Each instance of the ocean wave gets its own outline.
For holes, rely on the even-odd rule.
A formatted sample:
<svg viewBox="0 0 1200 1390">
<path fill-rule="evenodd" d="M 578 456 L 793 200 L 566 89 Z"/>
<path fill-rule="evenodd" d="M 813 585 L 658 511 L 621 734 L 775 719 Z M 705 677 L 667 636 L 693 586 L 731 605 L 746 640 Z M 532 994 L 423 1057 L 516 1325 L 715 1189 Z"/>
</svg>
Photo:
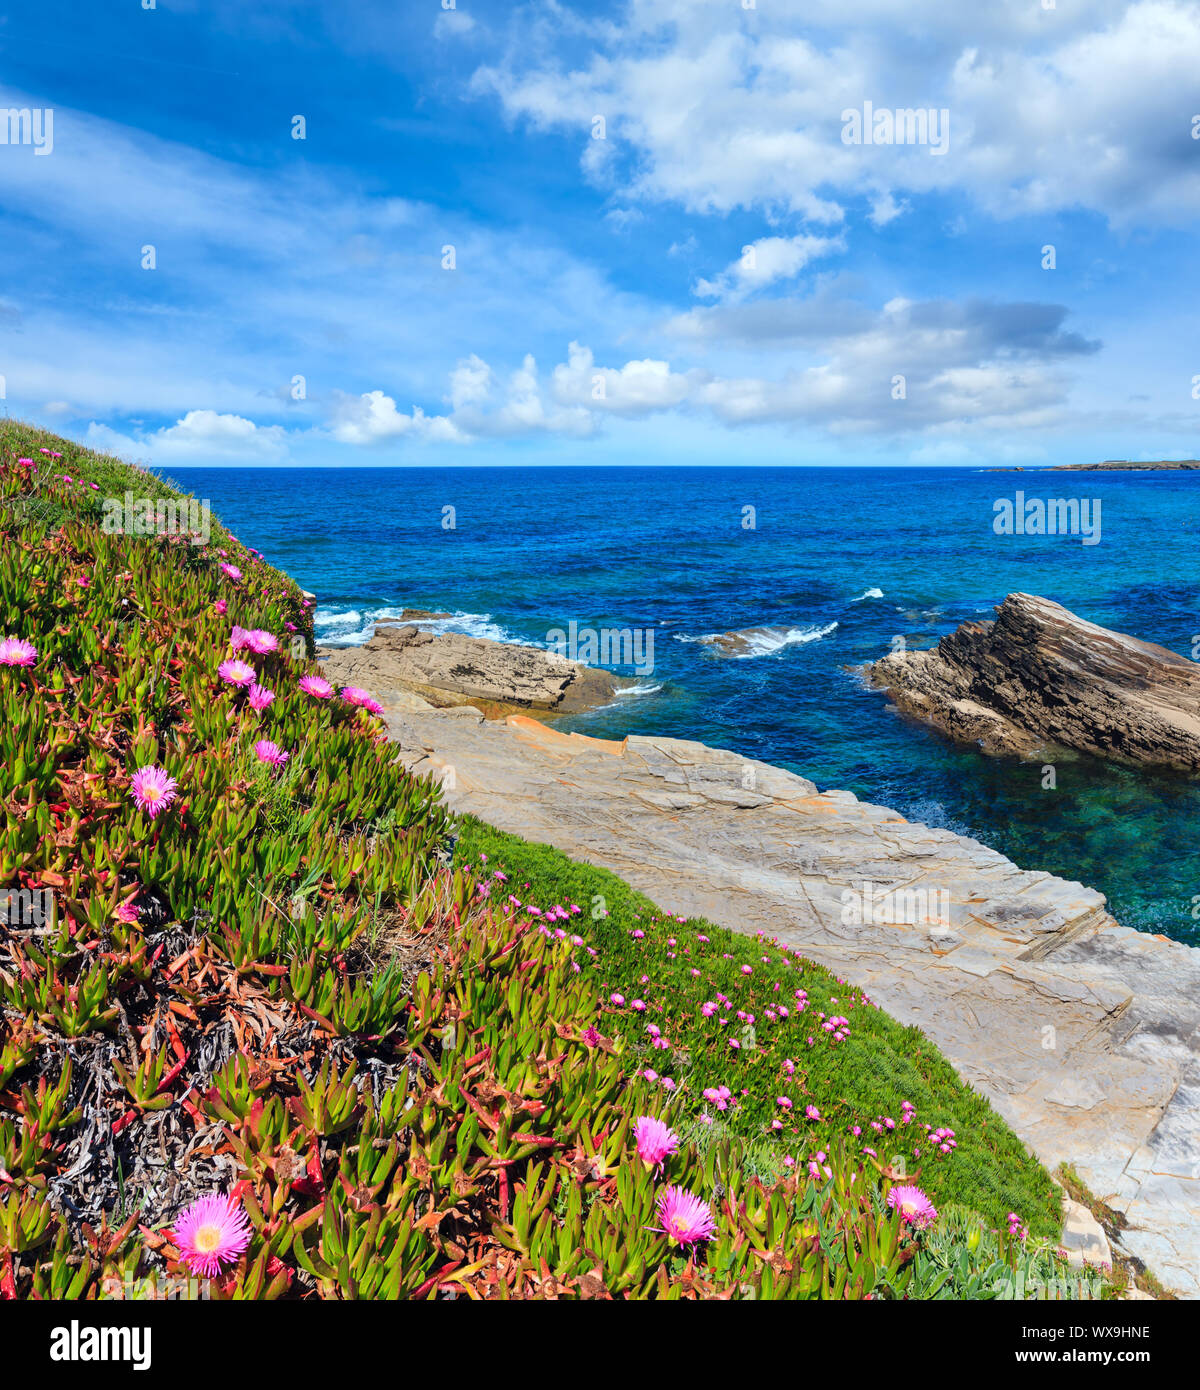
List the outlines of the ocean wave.
<svg viewBox="0 0 1200 1390">
<path fill-rule="evenodd" d="M 663 690 L 663 684 L 647 685 L 636 684 L 636 685 L 620 688 L 615 692 L 617 697 L 649 695 Z"/>
<path fill-rule="evenodd" d="M 876 599 L 884 597 L 883 591 L 877 587 L 872 587 L 851 601 L 857 603 L 869 599 Z"/>
<path fill-rule="evenodd" d="M 698 637 L 677 635 L 676 640 L 687 642 L 697 642 L 717 649 L 723 654 L 740 660 L 772 654 L 792 645 L 801 645 L 818 640 L 832 633 L 839 625 L 834 621 L 822 626 L 811 624 L 800 626 L 780 625 L 749 628 L 730 632 L 706 634 Z"/>
<path fill-rule="evenodd" d="M 365 645 L 374 634 L 377 622 L 396 622 L 402 619 L 406 608 L 402 605 L 383 605 L 362 611 L 353 608 L 342 611 L 318 607 L 314 615 L 314 631 L 318 645 L 338 648 Z M 430 619 L 403 618 L 405 622 L 437 634 L 454 632 L 504 643 L 518 643 L 522 640 L 494 622 L 490 613 L 456 612 L 444 618 Z"/>
</svg>

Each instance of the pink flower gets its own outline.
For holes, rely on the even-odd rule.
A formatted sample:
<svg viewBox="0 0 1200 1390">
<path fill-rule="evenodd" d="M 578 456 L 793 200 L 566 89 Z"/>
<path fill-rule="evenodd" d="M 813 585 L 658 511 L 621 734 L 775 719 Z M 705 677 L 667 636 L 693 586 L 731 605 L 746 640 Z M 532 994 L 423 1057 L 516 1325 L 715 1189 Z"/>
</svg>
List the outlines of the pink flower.
<svg viewBox="0 0 1200 1390">
<path fill-rule="evenodd" d="M 661 1225 L 650 1229 L 660 1231 L 667 1236 L 671 1244 L 687 1247 L 703 1240 L 709 1240 L 715 1235 L 716 1227 L 709 1205 L 680 1187 L 668 1186 L 658 1198 L 656 1208 Z"/>
<path fill-rule="evenodd" d="M 320 699 L 326 699 L 331 697 L 333 693 L 333 686 L 322 677 L 313 675 L 304 675 L 298 682 L 299 688 L 305 693 Z"/>
<path fill-rule="evenodd" d="M 232 580 L 236 582 L 242 579 L 242 572 L 236 565 L 222 562 L 220 565 L 221 570 Z"/>
<path fill-rule="evenodd" d="M 239 659 L 223 661 L 218 668 L 218 674 L 222 680 L 240 687 L 249 686 L 254 682 L 256 674 L 255 668 L 246 662 Z"/>
<path fill-rule="evenodd" d="M 805 1114 L 808 1119 L 813 1121 L 817 1121 L 821 1118 L 819 1110 L 816 1106 L 809 1104 L 806 1108 Z"/>
<path fill-rule="evenodd" d="M 360 688 L 347 686 L 342 688 L 341 693 L 342 698 L 349 704 L 366 709 L 371 713 L 380 716 L 384 713 L 383 708 L 368 692 Z"/>
<path fill-rule="evenodd" d="M 223 615 L 227 612 L 227 600 L 221 597 L 214 605 L 214 609 L 218 614 Z"/>
<path fill-rule="evenodd" d="M 903 1223 L 917 1230 L 924 1230 L 937 1219 L 937 1212 L 929 1198 L 918 1187 L 910 1185 L 892 1187 L 887 1195 L 887 1205 L 894 1210 L 899 1210 Z"/>
<path fill-rule="evenodd" d="M 610 1001 L 614 1006 L 619 1007 L 624 1006 L 625 1002 L 624 996 L 619 993 L 615 993 L 610 994 Z"/>
<path fill-rule="evenodd" d="M 142 910 L 130 900 L 118 905 L 115 915 L 121 921 L 128 924 L 134 924 L 138 921 Z"/>
<path fill-rule="evenodd" d="M 251 1229 L 241 1205 L 232 1198 L 218 1195 L 198 1199 L 180 1214 L 170 1235 L 180 1250 L 182 1263 L 193 1273 L 210 1279 L 219 1275 L 222 1265 L 235 1263 L 247 1248 L 251 1235 Z"/>
<path fill-rule="evenodd" d="M 35 664 L 37 657 L 36 647 L 28 640 L 10 637 L 0 641 L 0 664 L 11 666 L 31 667 Z"/>
<path fill-rule="evenodd" d="M 249 688 L 249 703 L 252 708 L 259 710 L 267 708 L 273 701 L 275 697 L 274 692 L 255 682 Z"/>
<path fill-rule="evenodd" d="M 252 651 L 258 654 L 268 654 L 278 649 L 278 640 L 275 635 L 267 631 L 259 629 L 252 629 L 244 633 L 244 643 Z"/>
<path fill-rule="evenodd" d="M 282 766 L 289 759 L 290 754 L 281 749 L 275 742 L 268 740 L 258 740 L 253 747 L 254 754 L 259 761 L 272 766 Z"/>
<path fill-rule="evenodd" d="M 792 1100 L 784 1095 L 777 1098 L 777 1106 L 790 1110 L 792 1108 L 793 1104 Z"/>
<path fill-rule="evenodd" d="M 634 1126 L 634 1136 L 639 1157 L 648 1168 L 661 1167 L 665 1159 L 678 1151 L 679 1141 L 678 1135 L 662 1121 L 654 1117 L 644 1116 L 636 1120 Z"/>
<path fill-rule="evenodd" d="M 131 792 L 136 805 L 152 820 L 177 798 L 177 781 L 164 770 L 155 766 L 139 768 L 132 776 Z"/>
</svg>

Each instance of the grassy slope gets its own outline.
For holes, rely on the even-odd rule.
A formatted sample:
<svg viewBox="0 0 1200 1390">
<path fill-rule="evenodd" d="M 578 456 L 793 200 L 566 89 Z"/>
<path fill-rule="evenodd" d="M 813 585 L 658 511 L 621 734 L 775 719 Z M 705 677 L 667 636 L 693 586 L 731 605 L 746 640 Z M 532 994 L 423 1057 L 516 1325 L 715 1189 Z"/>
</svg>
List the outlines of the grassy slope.
<svg viewBox="0 0 1200 1390">
<path fill-rule="evenodd" d="M 512 892 L 544 910 L 556 903 L 586 908 L 576 929 L 601 952 L 594 964 L 600 994 L 643 999 L 647 1012 L 608 1008 L 605 1022 L 641 1046 L 647 1045 L 646 1024 L 653 1021 L 674 1044 L 672 1051 L 646 1048 L 645 1064 L 687 1087 L 682 1103 L 691 1115 L 704 1106 L 703 1089 L 724 1084 L 735 1094 L 751 1092 L 722 1117 L 740 1134 L 763 1137 L 780 1113 L 779 1095 L 793 1100 L 783 1131 L 773 1134 L 766 1149 L 803 1159 L 855 1123 L 864 1131 L 860 1139 L 888 1162 L 897 1155 L 935 1201 L 964 1204 L 1003 1229 L 1008 1212 L 1017 1212 L 1037 1236 L 1055 1236 L 1062 1222 L 1057 1192 L 1047 1173 L 982 1096 L 963 1083 L 934 1045 L 916 1028 L 904 1027 L 813 963 L 785 957 L 778 947 L 697 919 L 671 919 L 608 870 L 576 862 L 549 846 L 528 843 L 468 817 L 463 820 L 457 854 L 485 875 L 499 868 L 510 881 L 495 892 Z M 700 1006 L 721 991 L 739 1011 L 755 1015 L 753 1047 L 730 1048 L 729 1035 L 745 1037 L 744 1025 L 721 1027 L 701 1015 Z M 924 1125 L 953 1130 L 958 1148 L 947 1157 L 921 1143 Z M 819 1014 L 849 1018 L 850 1038 L 834 1045 L 820 1025 Z M 766 1011 L 782 1001 L 791 1006 L 788 1019 L 767 1020 Z M 902 1101 L 916 1108 L 913 1125 L 900 1124 Z M 808 1104 L 816 1104 L 823 1121 L 814 1124 L 801 1118 Z M 590 921 L 591 905 L 600 899 L 608 915 Z M 796 1014 L 796 989 L 807 991 L 807 1009 Z M 896 1130 L 871 1131 L 887 1116 L 898 1123 Z M 797 1066 L 793 1076 L 785 1074 L 785 1059 Z"/>
</svg>

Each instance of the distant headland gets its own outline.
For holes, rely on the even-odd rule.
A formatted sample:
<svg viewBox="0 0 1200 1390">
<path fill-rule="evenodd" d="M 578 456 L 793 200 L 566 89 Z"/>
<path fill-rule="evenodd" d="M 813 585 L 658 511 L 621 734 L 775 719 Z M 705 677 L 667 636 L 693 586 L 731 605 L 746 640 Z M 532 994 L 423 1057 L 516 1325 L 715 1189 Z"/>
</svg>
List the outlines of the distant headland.
<svg viewBox="0 0 1200 1390">
<path fill-rule="evenodd" d="M 1118 460 L 1111 460 L 1095 463 L 1053 465 L 1028 470 L 1020 466 L 992 469 L 987 471 L 1006 472 L 1047 471 L 1135 471 L 1158 470 L 1200 470 L 1200 460 L 1185 460 L 1138 461 Z"/>
</svg>

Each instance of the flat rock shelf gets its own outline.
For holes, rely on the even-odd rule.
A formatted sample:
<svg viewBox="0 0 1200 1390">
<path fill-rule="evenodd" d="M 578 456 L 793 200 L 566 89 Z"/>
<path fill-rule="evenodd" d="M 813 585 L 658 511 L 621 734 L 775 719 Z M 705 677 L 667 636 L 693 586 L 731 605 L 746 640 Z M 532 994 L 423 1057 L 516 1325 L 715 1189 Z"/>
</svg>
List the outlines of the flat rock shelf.
<svg viewBox="0 0 1200 1390">
<path fill-rule="evenodd" d="M 1066 1160 L 1099 1197 L 1128 1219 L 1121 1247 L 1147 1265 L 1166 1286 L 1189 1298 L 1200 1294 L 1200 951 L 1117 925 L 1099 891 L 1040 872 L 1027 871 L 973 839 L 906 821 L 894 812 L 732 752 L 677 739 L 636 737 L 613 743 L 561 732 L 522 715 L 487 722 L 474 709 L 393 713 L 388 726 L 405 764 L 444 776 L 451 807 L 611 870 L 676 915 L 698 915 L 748 934 L 764 930 L 851 981 L 901 1022 L 919 1026 L 1051 1169 Z M 948 907 L 938 923 L 878 920 L 887 913 L 844 913 L 844 894 L 865 895 L 864 884 L 910 903 L 931 900 Z"/>
</svg>

